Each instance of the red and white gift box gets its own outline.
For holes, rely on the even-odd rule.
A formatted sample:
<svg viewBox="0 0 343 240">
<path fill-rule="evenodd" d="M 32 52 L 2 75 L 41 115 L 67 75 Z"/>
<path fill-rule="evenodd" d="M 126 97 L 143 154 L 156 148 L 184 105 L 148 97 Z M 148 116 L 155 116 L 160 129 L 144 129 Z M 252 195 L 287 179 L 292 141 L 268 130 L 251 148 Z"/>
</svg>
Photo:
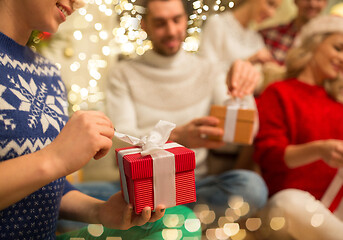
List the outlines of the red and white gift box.
<svg viewBox="0 0 343 240">
<path fill-rule="evenodd" d="M 132 142 L 133 137 L 116 133 L 116 136 L 125 141 L 138 146 L 116 149 L 116 155 L 119 168 L 123 195 L 126 202 L 132 204 L 137 214 L 141 213 L 144 207 L 149 206 L 153 210 L 160 204 L 169 207 L 180 205 L 196 201 L 195 180 L 194 172 L 195 166 L 195 154 L 193 151 L 173 142 L 164 143 L 169 137 L 170 132 L 163 138 L 162 143 L 157 144 L 146 141 L 149 137 L 146 137 L 141 140 L 136 139 Z M 156 141 L 156 135 L 150 138 Z M 130 138 L 130 142 L 124 139 Z"/>
<path fill-rule="evenodd" d="M 328 188 L 324 194 L 321 200 L 321 201 L 330 211 L 334 213 L 334 215 L 338 217 L 339 219 L 343 220 L 343 173 L 343 169 L 339 169 L 336 175 L 333 179 Z"/>
</svg>

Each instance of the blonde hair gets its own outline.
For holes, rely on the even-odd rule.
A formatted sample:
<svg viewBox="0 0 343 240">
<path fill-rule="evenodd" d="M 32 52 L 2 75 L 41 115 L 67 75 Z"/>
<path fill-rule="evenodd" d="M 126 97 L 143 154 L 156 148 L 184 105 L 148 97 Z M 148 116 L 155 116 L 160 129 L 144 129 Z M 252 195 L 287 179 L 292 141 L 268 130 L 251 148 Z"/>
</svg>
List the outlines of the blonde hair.
<svg viewBox="0 0 343 240">
<path fill-rule="evenodd" d="M 324 39 L 330 35 L 338 32 L 343 33 L 343 17 L 338 16 L 334 15 L 320 15 L 309 22 L 303 27 L 296 37 L 294 41 L 292 49 L 289 50 L 285 61 L 287 69 L 286 76 L 290 78 L 297 77 L 304 69 L 311 59 L 315 50 Z"/>
<path fill-rule="evenodd" d="M 316 49 L 324 39 L 334 33 L 319 33 L 312 36 L 310 36 L 303 40 L 300 46 L 291 48 L 288 52 L 286 58 L 285 62 L 287 70 L 286 74 L 286 78 L 292 78 L 296 77 L 304 70 L 306 66 L 310 61 L 313 56 L 313 54 Z"/>
</svg>

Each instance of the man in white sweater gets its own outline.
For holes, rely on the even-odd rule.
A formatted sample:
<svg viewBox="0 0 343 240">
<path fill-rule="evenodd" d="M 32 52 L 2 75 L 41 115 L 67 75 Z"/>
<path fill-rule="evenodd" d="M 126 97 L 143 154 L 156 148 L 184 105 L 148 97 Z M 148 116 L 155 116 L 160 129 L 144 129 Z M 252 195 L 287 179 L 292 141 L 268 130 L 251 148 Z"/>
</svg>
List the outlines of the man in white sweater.
<svg viewBox="0 0 343 240">
<path fill-rule="evenodd" d="M 153 50 L 148 51 L 144 55 L 133 60 L 121 62 L 111 71 L 107 93 L 108 115 L 118 131 L 138 137 L 147 134 L 159 120 L 166 120 L 174 123 L 178 126 L 171 133 L 170 139 L 196 151 L 197 164 L 196 171 L 197 201 L 207 203 L 222 216 L 228 206 L 228 200 L 233 196 L 239 195 L 250 204 L 250 209 L 254 210 L 263 206 L 267 198 L 267 189 L 261 177 L 251 171 L 239 170 L 230 171 L 218 176 L 206 176 L 206 160 L 207 149 L 222 147 L 225 143 L 207 139 L 207 135 L 223 135 L 223 131 L 217 126 L 219 119 L 208 116 L 211 104 L 223 104 L 225 100 L 229 98 L 228 88 L 232 96 L 244 97 L 252 92 L 259 75 L 249 63 L 240 61 L 236 62 L 231 69 L 229 76 L 229 89 L 225 82 L 226 73 L 221 72 L 219 68 L 205 60 L 186 52 L 181 49 L 182 43 L 186 35 L 187 21 L 187 15 L 181 0 L 151 0 L 144 3 L 147 11 L 142 21 L 142 27 L 147 33 L 153 45 Z M 250 96 L 250 102 L 254 106 L 254 99 Z"/>
</svg>

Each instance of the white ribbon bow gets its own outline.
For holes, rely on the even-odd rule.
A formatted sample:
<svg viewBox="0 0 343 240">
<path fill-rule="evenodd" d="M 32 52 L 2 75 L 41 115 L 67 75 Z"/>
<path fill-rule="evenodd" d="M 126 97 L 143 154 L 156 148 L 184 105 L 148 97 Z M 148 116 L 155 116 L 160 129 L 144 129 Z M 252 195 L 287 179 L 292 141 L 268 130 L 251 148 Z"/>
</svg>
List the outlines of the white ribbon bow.
<svg viewBox="0 0 343 240">
<path fill-rule="evenodd" d="M 163 149 L 178 147 L 183 147 L 177 143 L 165 144 L 168 141 L 171 131 L 175 128 L 176 124 L 161 120 L 148 135 L 141 138 L 141 139 L 124 134 L 115 132 L 115 136 L 121 140 L 132 145 L 141 147 L 141 149 L 127 149 L 118 152 L 118 161 L 125 199 L 129 204 L 129 196 L 127 190 L 126 176 L 125 175 L 123 165 L 123 157 L 128 154 L 141 153 L 142 156 L 151 155 L 153 162 L 153 172 L 154 194 L 154 208 L 156 209 L 157 205 L 162 204 L 168 207 L 175 206 L 176 204 L 175 170 L 175 155 Z"/>
<path fill-rule="evenodd" d="M 150 155 L 151 154 L 158 151 L 163 150 L 163 146 L 168 140 L 171 132 L 176 126 L 175 124 L 167 121 L 160 120 L 149 134 L 141 138 L 141 139 L 121 133 L 115 132 L 115 136 L 121 140 L 132 145 L 141 147 L 143 151 L 141 153 L 142 156 Z"/>
</svg>

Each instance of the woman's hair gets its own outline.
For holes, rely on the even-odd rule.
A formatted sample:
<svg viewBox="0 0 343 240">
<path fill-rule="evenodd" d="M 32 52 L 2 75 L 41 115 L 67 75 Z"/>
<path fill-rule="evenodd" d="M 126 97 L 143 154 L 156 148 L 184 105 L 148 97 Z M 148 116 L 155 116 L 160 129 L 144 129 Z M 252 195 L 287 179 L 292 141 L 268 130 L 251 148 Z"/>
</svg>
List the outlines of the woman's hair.
<svg viewBox="0 0 343 240">
<path fill-rule="evenodd" d="M 301 31 L 297 35 L 294 41 L 293 46 L 288 52 L 286 59 L 286 65 L 287 69 L 286 76 L 290 78 L 297 77 L 304 69 L 311 59 L 315 50 L 318 46 L 325 38 L 334 33 L 343 33 L 343 17 L 338 16 L 334 15 L 320 15 L 312 20 L 302 27 Z"/>
<path fill-rule="evenodd" d="M 287 70 L 286 74 L 286 78 L 292 78 L 296 77 L 302 72 L 313 56 L 314 51 L 325 38 L 332 34 L 333 33 L 319 33 L 305 39 L 301 44 L 300 46 L 291 48 L 288 52 L 286 58 L 285 62 Z"/>
</svg>

